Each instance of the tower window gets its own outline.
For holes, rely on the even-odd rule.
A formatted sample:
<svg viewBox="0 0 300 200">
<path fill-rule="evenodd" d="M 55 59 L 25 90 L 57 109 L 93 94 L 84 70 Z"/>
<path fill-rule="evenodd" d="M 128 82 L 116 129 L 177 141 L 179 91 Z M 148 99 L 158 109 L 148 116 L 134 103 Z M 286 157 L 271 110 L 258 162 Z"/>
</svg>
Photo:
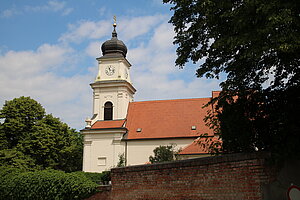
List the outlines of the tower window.
<svg viewBox="0 0 300 200">
<path fill-rule="evenodd" d="M 104 105 L 104 120 L 112 120 L 113 118 L 113 104 L 110 102 L 106 102 Z"/>
</svg>

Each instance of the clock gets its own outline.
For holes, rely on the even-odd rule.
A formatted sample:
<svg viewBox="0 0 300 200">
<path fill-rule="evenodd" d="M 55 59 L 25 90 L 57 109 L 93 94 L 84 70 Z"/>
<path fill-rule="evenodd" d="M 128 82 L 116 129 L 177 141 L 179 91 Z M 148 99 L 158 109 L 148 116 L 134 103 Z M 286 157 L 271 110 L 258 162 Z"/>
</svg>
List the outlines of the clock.
<svg viewBox="0 0 300 200">
<path fill-rule="evenodd" d="M 105 72 L 108 76 L 112 76 L 115 72 L 115 67 L 111 65 L 110 65 L 105 68 Z"/>
</svg>

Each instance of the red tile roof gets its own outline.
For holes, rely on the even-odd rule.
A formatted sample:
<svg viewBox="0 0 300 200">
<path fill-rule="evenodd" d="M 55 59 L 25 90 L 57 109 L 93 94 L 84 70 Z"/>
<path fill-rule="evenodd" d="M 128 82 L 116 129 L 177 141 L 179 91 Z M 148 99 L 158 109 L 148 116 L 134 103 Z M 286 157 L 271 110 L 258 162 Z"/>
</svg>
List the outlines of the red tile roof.
<svg viewBox="0 0 300 200">
<path fill-rule="evenodd" d="M 216 136 L 208 138 L 204 137 L 198 138 L 195 140 L 189 145 L 183 148 L 182 151 L 179 152 L 179 155 L 183 155 L 200 154 L 208 154 L 209 152 L 209 146 L 212 142 L 216 142 L 217 141 L 221 142 Z"/>
<path fill-rule="evenodd" d="M 210 101 L 210 98 L 198 98 L 196 99 L 189 99 L 167 100 L 153 101 L 135 102 L 131 102 L 128 109 L 126 127 L 128 131 L 127 139 L 139 139 L 162 138 L 187 137 L 196 137 L 203 133 L 207 133 L 212 135 L 212 131 L 206 126 L 203 120 L 207 112 L 210 107 L 201 108 Z M 196 126 L 196 130 L 191 130 L 191 126 Z M 137 132 L 140 127 L 141 131 Z"/>
<path fill-rule="evenodd" d="M 123 126 L 125 122 L 125 120 L 108 120 L 106 121 L 97 121 L 92 125 L 91 129 L 98 129 L 113 128 L 118 128 L 123 127 Z"/>
</svg>

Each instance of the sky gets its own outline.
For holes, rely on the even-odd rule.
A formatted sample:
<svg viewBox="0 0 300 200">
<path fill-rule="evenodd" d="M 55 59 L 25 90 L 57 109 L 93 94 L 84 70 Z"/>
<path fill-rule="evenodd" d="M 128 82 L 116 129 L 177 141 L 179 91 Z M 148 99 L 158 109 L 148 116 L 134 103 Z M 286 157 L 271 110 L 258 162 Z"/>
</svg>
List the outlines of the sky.
<svg viewBox="0 0 300 200">
<path fill-rule="evenodd" d="M 196 64 L 188 63 L 182 70 L 175 66 L 176 52 L 176 46 L 172 44 L 175 35 L 172 24 L 168 23 L 173 13 L 170 9 L 171 6 L 158 0 L 68 0 L 64 1 L 52 0 L 0 0 L 0 109 L 6 101 L 23 96 L 29 96 L 37 101 L 46 109 L 46 113 L 51 113 L 73 128 L 79 130 L 85 127 L 85 119 L 92 116 L 92 90 L 89 84 L 93 82 L 97 74 L 98 68 L 96 58 L 102 56 L 100 49 L 102 43 L 111 38 L 113 16 L 117 16 L 117 28 L 118 38 L 124 42 L 128 49 L 127 58 L 132 65 L 130 73 L 133 84 L 137 91 L 134 97 L 135 101 L 210 97 L 213 90 L 220 90 L 219 84 L 221 80 L 215 80 L 196 77 L 195 72 L 201 62 Z"/>
</svg>

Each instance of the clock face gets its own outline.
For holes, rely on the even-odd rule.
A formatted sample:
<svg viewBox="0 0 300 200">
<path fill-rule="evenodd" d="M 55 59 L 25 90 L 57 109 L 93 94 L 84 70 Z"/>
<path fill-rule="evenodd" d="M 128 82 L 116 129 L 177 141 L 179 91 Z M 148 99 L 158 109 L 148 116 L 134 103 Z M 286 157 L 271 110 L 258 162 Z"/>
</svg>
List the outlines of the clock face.
<svg viewBox="0 0 300 200">
<path fill-rule="evenodd" d="M 105 72 L 108 76 L 110 76 L 114 74 L 115 72 L 115 67 L 111 65 L 110 65 L 106 67 Z"/>
</svg>

